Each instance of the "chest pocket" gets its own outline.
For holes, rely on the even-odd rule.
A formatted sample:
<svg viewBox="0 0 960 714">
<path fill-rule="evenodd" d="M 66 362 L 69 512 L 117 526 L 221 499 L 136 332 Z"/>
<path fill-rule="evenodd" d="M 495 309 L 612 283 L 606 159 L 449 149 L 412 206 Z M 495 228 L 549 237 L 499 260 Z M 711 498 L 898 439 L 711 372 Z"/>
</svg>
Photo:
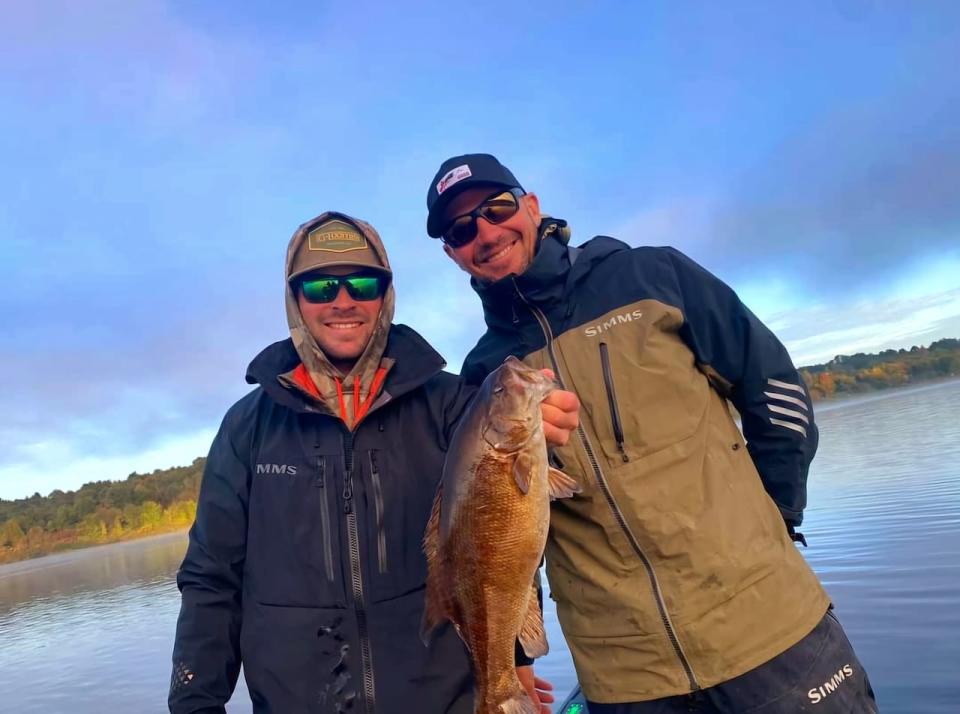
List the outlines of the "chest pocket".
<svg viewBox="0 0 960 714">
<path fill-rule="evenodd" d="M 442 467 L 442 453 L 425 459 L 414 457 L 410 452 L 418 452 L 421 458 L 435 447 L 426 446 L 421 448 L 409 446 L 402 450 L 371 449 L 362 454 L 366 513 L 365 525 L 366 533 L 365 565 L 370 581 L 370 593 L 374 601 L 390 600 L 424 587 L 426 579 L 426 561 L 422 549 L 422 541 Z"/>
<path fill-rule="evenodd" d="M 249 509 L 246 573 L 246 589 L 261 604 L 300 607 L 345 607 L 345 598 L 340 558 L 338 497 L 334 475 L 335 456 L 304 453 L 292 456 L 289 447 L 275 452 L 263 447 L 255 459 Z"/>
<path fill-rule="evenodd" d="M 598 439 L 600 449 L 612 468 L 646 457 L 687 438 L 697 430 L 705 412 L 709 388 L 704 376 L 697 369 L 691 352 L 678 335 L 682 320 L 678 310 L 647 300 L 599 318 L 588 326 L 563 334 L 559 345 L 573 373 L 574 387 L 581 399 L 584 419 L 589 421 Z"/>
</svg>

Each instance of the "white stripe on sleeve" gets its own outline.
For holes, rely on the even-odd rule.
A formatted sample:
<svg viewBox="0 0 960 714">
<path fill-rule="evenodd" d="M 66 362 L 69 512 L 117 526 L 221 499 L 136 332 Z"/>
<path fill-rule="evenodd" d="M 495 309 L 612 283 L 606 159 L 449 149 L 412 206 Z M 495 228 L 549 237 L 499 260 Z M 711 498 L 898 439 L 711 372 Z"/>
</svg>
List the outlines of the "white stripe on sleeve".
<svg viewBox="0 0 960 714">
<path fill-rule="evenodd" d="M 764 392 L 764 395 L 771 399 L 773 399 L 789 403 L 799 407 L 805 410 L 808 410 L 807 404 L 803 400 L 793 397 L 772 392 Z"/>
<path fill-rule="evenodd" d="M 769 378 L 766 382 L 771 386 L 782 389 L 799 392 L 801 394 L 805 395 L 805 390 L 801 386 Z"/>
<path fill-rule="evenodd" d="M 770 418 L 770 423 L 776 425 L 790 429 L 801 433 L 805 438 L 807 435 L 806 429 L 802 426 L 798 424 L 793 423 L 774 418 Z"/>
<path fill-rule="evenodd" d="M 807 416 L 800 412 L 775 405 L 771 404 L 768 404 L 768 409 L 773 412 L 794 418 L 801 421 L 805 424 L 809 424 L 809 420 Z"/>
</svg>

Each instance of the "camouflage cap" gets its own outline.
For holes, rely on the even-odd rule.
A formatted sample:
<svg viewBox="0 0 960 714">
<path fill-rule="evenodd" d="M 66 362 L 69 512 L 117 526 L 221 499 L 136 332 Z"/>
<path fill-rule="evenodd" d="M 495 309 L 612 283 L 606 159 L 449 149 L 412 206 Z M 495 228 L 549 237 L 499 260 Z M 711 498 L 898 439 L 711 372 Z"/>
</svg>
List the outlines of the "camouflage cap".
<svg viewBox="0 0 960 714">
<path fill-rule="evenodd" d="M 355 226 L 348 222 L 338 218 L 331 218 L 311 228 L 294 255 L 288 280 L 318 269 L 337 266 L 355 266 L 359 268 L 373 269 L 390 275 L 391 271 L 384 266 L 362 232 Z"/>
</svg>

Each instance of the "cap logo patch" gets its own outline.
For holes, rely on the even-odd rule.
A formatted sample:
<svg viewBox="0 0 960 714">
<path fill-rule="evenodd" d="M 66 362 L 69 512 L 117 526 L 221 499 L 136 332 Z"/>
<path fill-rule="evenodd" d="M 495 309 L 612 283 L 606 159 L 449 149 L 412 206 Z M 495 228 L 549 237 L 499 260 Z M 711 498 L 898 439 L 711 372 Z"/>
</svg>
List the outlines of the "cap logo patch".
<svg viewBox="0 0 960 714">
<path fill-rule="evenodd" d="M 447 172 L 439 182 L 436 187 L 438 195 L 442 194 L 446 189 L 462 180 L 472 176 L 469 165 L 465 164 L 454 168 Z"/>
<path fill-rule="evenodd" d="M 343 252 L 367 249 L 367 240 L 352 226 L 340 220 L 331 220 L 312 230 L 307 237 L 309 251 Z"/>
</svg>

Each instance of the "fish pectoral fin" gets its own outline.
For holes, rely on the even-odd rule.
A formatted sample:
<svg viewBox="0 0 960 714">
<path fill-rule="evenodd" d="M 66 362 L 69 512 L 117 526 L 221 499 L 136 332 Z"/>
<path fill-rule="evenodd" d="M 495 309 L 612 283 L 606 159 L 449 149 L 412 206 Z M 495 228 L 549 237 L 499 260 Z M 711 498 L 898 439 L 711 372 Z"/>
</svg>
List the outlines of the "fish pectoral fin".
<svg viewBox="0 0 960 714">
<path fill-rule="evenodd" d="M 531 658 L 537 658 L 546 655 L 549 650 L 545 632 L 542 614 L 537 592 L 537 587 L 535 583 L 531 585 L 526 615 L 518 637 L 521 645 L 527 656 Z"/>
<path fill-rule="evenodd" d="M 539 707 L 535 706 L 525 691 L 521 691 L 510 696 L 510 698 L 499 703 L 497 708 L 501 714 L 539 714 Z"/>
<path fill-rule="evenodd" d="M 449 607 L 439 554 L 440 538 L 440 518 L 442 498 L 442 487 L 438 487 L 430 516 L 423 539 L 423 550 L 426 556 L 428 567 L 425 598 L 425 604 L 420 631 L 421 638 L 425 645 L 429 644 L 430 634 L 440 623 L 449 618 Z"/>
<path fill-rule="evenodd" d="M 549 492 L 551 500 L 570 497 L 577 493 L 580 493 L 581 488 L 576 479 L 554 468 L 548 467 L 548 478 Z"/>
<path fill-rule="evenodd" d="M 449 619 L 447 606 L 444 598 L 437 593 L 428 583 L 425 599 L 425 605 L 421 623 L 420 634 L 421 639 L 425 646 L 429 646 L 432 634 L 435 628 L 445 621 Z M 458 634 L 460 634 L 458 626 L 457 628 Z"/>
<path fill-rule="evenodd" d="M 515 480 L 520 490 L 523 494 L 527 494 L 529 490 L 535 461 L 527 452 L 522 451 L 517 454 L 514 462 L 513 471 Z"/>
</svg>

